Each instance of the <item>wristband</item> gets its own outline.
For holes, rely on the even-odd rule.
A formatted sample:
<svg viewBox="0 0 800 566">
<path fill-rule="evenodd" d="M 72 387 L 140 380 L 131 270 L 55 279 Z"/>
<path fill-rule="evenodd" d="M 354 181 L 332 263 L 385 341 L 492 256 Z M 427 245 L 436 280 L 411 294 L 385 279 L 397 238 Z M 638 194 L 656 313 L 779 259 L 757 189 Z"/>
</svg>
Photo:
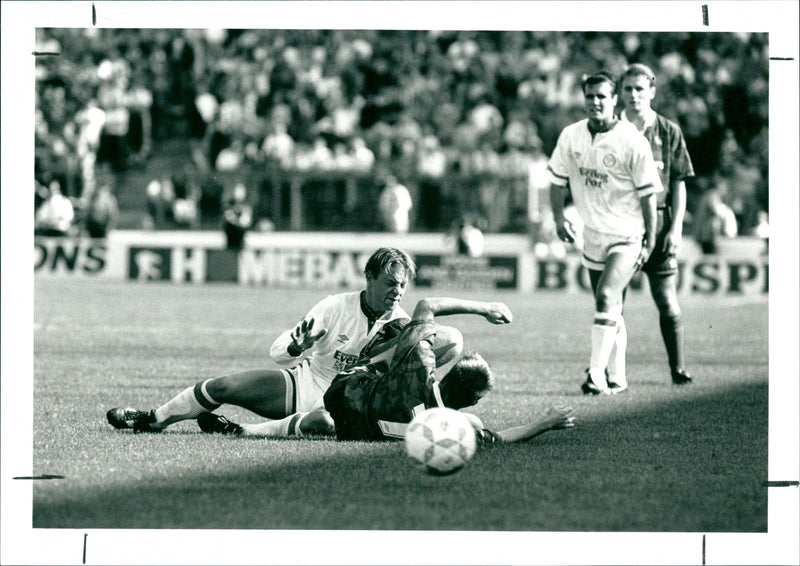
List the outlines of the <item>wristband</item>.
<svg viewBox="0 0 800 566">
<path fill-rule="evenodd" d="M 287 348 L 287 353 L 292 357 L 298 357 L 302 355 L 303 351 L 299 346 L 294 343 L 296 342 L 291 342 Z"/>
</svg>

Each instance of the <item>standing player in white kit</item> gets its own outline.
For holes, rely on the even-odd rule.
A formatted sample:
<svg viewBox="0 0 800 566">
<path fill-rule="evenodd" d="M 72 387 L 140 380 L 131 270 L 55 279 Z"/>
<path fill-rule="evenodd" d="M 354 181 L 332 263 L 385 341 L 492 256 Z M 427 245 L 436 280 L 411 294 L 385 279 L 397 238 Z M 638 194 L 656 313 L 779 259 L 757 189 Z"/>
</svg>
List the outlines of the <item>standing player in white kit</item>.
<svg viewBox="0 0 800 566">
<path fill-rule="evenodd" d="M 663 190 L 649 144 L 636 127 L 628 122 L 622 122 L 614 115 L 617 102 L 615 77 L 605 72 L 599 72 L 584 79 L 583 88 L 587 118 L 564 128 L 548 164 L 551 181 L 551 201 L 558 237 L 571 243 L 576 237 L 574 226 L 564 217 L 564 201 L 569 192 L 584 224 L 584 247 L 582 263 L 589 270 L 595 301 L 595 311 L 591 334 L 591 354 L 588 374 L 581 388 L 584 394 L 607 394 L 620 392 L 628 388 L 623 376 L 605 375 L 618 330 L 623 327 L 622 315 L 623 291 L 636 271 L 647 261 L 655 246 L 656 224 L 656 193 Z"/>
</svg>

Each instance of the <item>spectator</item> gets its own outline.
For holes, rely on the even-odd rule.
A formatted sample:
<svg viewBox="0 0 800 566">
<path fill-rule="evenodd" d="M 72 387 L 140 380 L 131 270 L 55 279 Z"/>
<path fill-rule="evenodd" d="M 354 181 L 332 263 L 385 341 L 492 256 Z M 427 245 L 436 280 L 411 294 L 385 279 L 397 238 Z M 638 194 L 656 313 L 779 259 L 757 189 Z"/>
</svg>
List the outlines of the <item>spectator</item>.
<svg viewBox="0 0 800 566">
<path fill-rule="evenodd" d="M 176 224 L 180 226 L 194 229 L 198 227 L 199 223 L 199 202 L 201 195 L 200 187 L 196 183 L 190 169 L 182 174 L 172 178 L 172 184 L 174 191 L 174 199 L 172 203 L 172 215 Z"/>
<path fill-rule="evenodd" d="M 390 175 L 380 196 L 378 205 L 385 228 L 390 232 L 399 233 L 408 233 L 410 226 L 410 211 L 413 205 L 411 196 L 408 190 L 404 185 L 400 184 L 396 178 Z"/>
<path fill-rule="evenodd" d="M 244 245 L 245 234 L 252 225 L 253 217 L 252 207 L 247 202 L 247 191 L 245 186 L 241 183 L 237 183 L 233 189 L 228 203 L 226 203 L 223 214 L 223 227 L 226 237 L 227 248 L 238 251 L 242 249 Z"/>
<path fill-rule="evenodd" d="M 288 133 L 286 125 L 280 121 L 274 124 L 273 130 L 264 140 L 262 146 L 262 150 L 267 158 L 269 163 L 274 163 L 278 166 L 284 169 L 290 169 L 294 167 L 295 163 L 295 142 Z"/>
<path fill-rule="evenodd" d="M 96 191 L 90 196 L 86 217 L 86 229 L 90 238 L 105 238 L 111 230 L 113 230 L 118 220 L 119 212 L 118 203 L 116 198 L 113 194 L 110 184 L 106 182 L 100 184 Z"/>
<path fill-rule="evenodd" d="M 49 186 L 49 195 L 36 212 L 35 221 L 35 234 L 37 235 L 57 237 L 71 235 L 73 223 L 75 216 L 75 212 L 74 207 L 70 199 L 62 194 L 60 185 L 58 181 L 52 181 Z"/>
<path fill-rule="evenodd" d="M 107 59 L 103 61 L 98 69 L 98 76 L 101 81 L 98 91 L 98 102 L 101 109 L 105 111 L 105 120 L 99 142 L 97 161 L 109 163 L 115 172 L 121 172 L 126 168 L 129 153 L 128 138 L 130 123 L 130 111 L 127 104 L 128 69 L 123 60 L 112 61 Z"/>
<path fill-rule="evenodd" d="M 717 187 L 713 187 L 706 191 L 694 216 L 693 224 L 695 237 L 704 254 L 715 254 L 718 250 L 718 241 L 719 237 L 731 238 L 737 236 L 738 230 L 735 213 L 728 205 L 724 203 Z"/>
<path fill-rule="evenodd" d="M 483 233 L 480 227 L 481 222 L 480 219 L 471 214 L 464 214 L 458 222 L 455 228 L 455 237 L 457 254 L 471 257 L 481 257 L 484 252 L 484 238 Z"/>
<path fill-rule="evenodd" d="M 375 162 L 375 155 L 362 138 L 358 137 L 352 141 L 352 149 L 353 165 L 356 171 L 360 173 L 366 173 L 371 170 Z"/>
<path fill-rule="evenodd" d="M 354 149 L 360 137 L 375 157 L 375 164 L 358 166 L 365 175 L 387 170 L 404 179 L 413 174 L 422 145 L 421 133 L 429 124 L 456 176 L 465 175 L 486 166 L 487 148 L 501 155 L 503 177 L 518 176 L 530 147 L 524 137 L 538 137 L 542 154 L 549 155 L 563 126 L 581 118 L 571 113 L 581 106 L 579 69 L 600 65 L 620 66 L 627 59 L 657 61 L 656 73 L 664 77 L 659 90 L 666 116 L 681 123 L 699 178 L 714 178 L 724 130 L 731 128 L 742 150 L 741 163 L 758 153 L 760 179 L 749 164 L 737 169 L 748 190 L 725 200 L 740 217 L 740 230 L 750 232 L 757 220 L 757 210 L 766 210 L 766 143 L 768 131 L 768 34 L 684 34 L 545 32 L 385 32 L 374 30 L 131 30 L 53 28 L 36 30 L 37 50 L 61 52 L 60 58 L 37 58 L 36 176 L 41 182 L 57 179 L 65 196 L 89 196 L 94 189 L 92 153 L 102 162 L 112 162 L 118 171 L 148 154 L 148 128 L 154 145 L 168 138 L 190 138 L 196 162 L 213 171 L 220 151 L 233 148 L 222 160 L 223 167 L 248 167 L 268 152 L 253 150 L 264 139 L 263 122 L 282 123 L 296 146 L 311 146 L 319 133 L 332 149 L 339 143 Z M 506 226 L 499 218 L 520 206 L 515 199 L 488 215 L 492 228 Z M 418 219 L 426 228 L 441 229 L 453 216 L 442 216 Z M 466 210 L 475 202 L 481 185 L 469 184 L 470 195 L 459 199 Z M 98 100 L 88 126 L 76 115 L 94 99 Z M 103 141 L 86 152 L 86 140 L 100 127 Z M 452 196 L 451 184 L 441 184 L 444 198 Z M 689 212 L 697 205 L 690 189 Z M 426 209 L 421 194 L 418 209 Z M 514 184 L 499 187 L 501 194 Z"/>
</svg>

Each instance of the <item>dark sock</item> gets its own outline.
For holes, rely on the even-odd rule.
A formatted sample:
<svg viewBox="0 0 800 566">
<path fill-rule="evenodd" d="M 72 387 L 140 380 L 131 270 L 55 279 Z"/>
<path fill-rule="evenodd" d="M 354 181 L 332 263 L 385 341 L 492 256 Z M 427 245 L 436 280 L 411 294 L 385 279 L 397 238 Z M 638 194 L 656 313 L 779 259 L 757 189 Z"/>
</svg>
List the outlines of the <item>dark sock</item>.
<svg viewBox="0 0 800 566">
<path fill-rule="evenodd" d="M 676 316 L 660 316 L 660 327 L 663 339 L 667 352 L 670 367 L 672 371 L 684 368 L 684 333 L 683 316 L 682 313 Z"/>
</svg>

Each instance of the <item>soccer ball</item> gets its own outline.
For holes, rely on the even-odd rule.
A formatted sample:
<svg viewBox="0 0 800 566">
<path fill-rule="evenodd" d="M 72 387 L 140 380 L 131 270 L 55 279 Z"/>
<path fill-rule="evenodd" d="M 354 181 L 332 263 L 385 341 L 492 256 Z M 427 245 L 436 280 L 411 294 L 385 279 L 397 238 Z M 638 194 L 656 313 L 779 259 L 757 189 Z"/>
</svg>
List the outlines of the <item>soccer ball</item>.
<svg viewBox="0 0 800 566">
<path fill-rule="evenodd" d="M 408 426 L 405 435 L 405 444 L 407 455 L 417 468 L 434 475 L 448 475 L 461 469 L 474 455 L 477 445 L 475 431 L 466 415 L 450 408 L 433 408 L 425 411 L 415 417 Z"/>
</svg>

